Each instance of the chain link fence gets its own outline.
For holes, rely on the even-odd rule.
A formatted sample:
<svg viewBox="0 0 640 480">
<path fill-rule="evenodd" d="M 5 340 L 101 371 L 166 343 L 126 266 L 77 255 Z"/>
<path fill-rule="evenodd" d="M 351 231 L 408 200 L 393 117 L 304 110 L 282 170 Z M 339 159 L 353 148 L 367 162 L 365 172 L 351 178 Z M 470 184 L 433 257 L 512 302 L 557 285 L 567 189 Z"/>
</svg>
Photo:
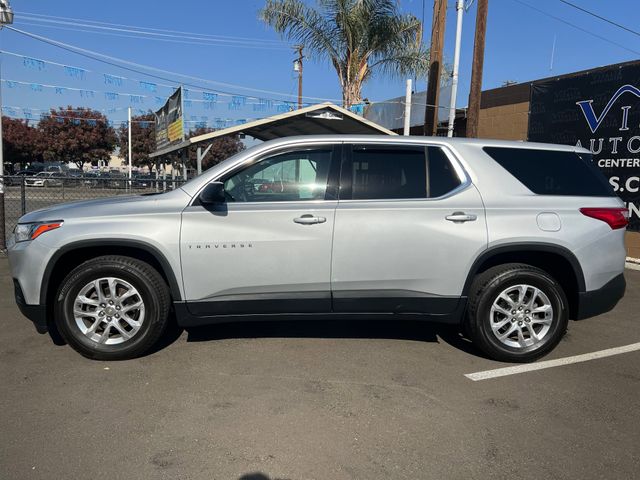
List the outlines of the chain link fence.
<svg viewBox="0 0 640 480">
<path fill-rule="evenodd" d="M 177 188 L 185 182 L 185 180 L 150 176 L 135 177 L 130 180 L 125 176 L 96 175 L 70 176 L 58 176 L 44 173 L 33 176 L 6 176 L 2 177 L 4 184 L 4 209 L 3 214 L 6 238 L 10 235 L 21 216 L 32 211 L 54 205 L 63 203 L 124 195 L 136 195 L 166 191 Z"/>
</svg>

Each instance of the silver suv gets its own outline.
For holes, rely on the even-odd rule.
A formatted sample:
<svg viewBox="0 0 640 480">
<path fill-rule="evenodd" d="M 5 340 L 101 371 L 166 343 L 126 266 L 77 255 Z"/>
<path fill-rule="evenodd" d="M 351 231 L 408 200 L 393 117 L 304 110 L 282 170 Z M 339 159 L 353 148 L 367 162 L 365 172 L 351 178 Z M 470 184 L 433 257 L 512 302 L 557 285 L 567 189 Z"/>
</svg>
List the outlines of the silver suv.
<svg viewBox="0 0 640 480">
<path fill-rule="evenodd" d="M 22 216 L 10 242 L 9 254 L 18 306 L 42 333 L 54 327 L 81 354 L 94 359 L 122 359 L 141 355 L 156 342 L 167 325 L 172 307 L 179 325 L 186 327 L 252 319 L 423 319 L 454 324 L 491 358 L 506 361 L 532 361 L 551 351 L 563 336 L 569 319 L 581 319 L 609 311 L 625 293 L 623 236 L 628 212 L 591 161 L 588 150 L 554 145 L 423 137 L 353 136 L 290 137 L 260 144 L 225 161 L 176 190 L 161 194 L 94 200 L 51 207 Z"/>
</svg>

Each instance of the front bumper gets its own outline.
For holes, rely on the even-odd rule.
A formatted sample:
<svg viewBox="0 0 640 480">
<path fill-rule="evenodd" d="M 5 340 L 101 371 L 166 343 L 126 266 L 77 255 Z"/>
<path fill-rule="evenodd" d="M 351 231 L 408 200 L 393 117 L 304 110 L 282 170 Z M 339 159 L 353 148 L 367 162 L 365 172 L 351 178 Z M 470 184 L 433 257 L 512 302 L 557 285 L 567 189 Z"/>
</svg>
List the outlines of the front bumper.
<svg viewBox="0 0 640 480">
<path fill-rule="evenodd" d="M 48 331 L 46 315 L 46 305 L 27 305 L 23 293 L 18 280 L 13 279 L 14 285 L 14 291 L 16 304 L 18 305 L 19 309 L 23 315 L 33 322 L 37 332 L 42 334 Z"/>
<path fill-rule="evenodd" d="M 599 289 L 586 292 L 580 292 L 578 295 L 578 306 L 576 320 L 586 319 L 612 310 L 618 302 L 624 295 L 626 287 L 626 282 L 623 274 L 619 274 Z"/>
</svg>

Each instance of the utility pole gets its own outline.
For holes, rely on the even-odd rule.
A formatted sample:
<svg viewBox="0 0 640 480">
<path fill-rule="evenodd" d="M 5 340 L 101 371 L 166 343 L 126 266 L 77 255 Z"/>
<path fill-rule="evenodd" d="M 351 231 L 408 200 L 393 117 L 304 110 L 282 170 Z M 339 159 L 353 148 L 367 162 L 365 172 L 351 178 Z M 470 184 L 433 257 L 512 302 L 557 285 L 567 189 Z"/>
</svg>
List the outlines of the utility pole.
<svg viewBox="0 0 640 480">
<path fill-rule="evenodd" d="M 472 72 L 467 123 L 467 137 L 474 138 L 478 138 L 478 126 L 482 85 L 483 67 L 486 28 L 488 9 L 488 0 L 478 0 L 477 7 L 476 25 L 474 43 Z"/>
<path fill-rule="evenodd" d="M 129 188 L 132 189 L 132 182 L 131 184 L 132 176 L 132 110 L 130 106 L 128 108 L 128 170 Z"/>
<path fill-rule="evenodd" d="M 294 71 L 298 73 L 298 109 L 302 108 L 303 73 L 303 45 L 297 45 L 294 47 L 298 53 L 298 58 L 294 62 Z"/>
<path fill-rule="evenodd" d="M 0 81 L 0 250 L 5 252 L 6 248 L 5 215 L 4 180 L 4 167 L 3 144 L 2 121 L 2 108 L 1 85 Z M 8 0 L 0 0 L 0 30 L 4 25 L 13 24 L 14 14 Z"/>
<path fill-rule="evenodd" d="M 446 14 L 447 0 L 434 0 L 434 8 L 432 25 L 430 53 L 430 62 L 428 76 L 425 113 L 424 135 L 437 135 L 438 113 L 438 102 L 443 51 L 444 38 L 446 19 Z"/>
<path fill-rule="evenodd" d="M 405 108 L 404 115 L 404 123 L 403 136 L 410 136 L 410 129 L 412 93 L 412 80 L 407 78 L 406 83 Z"/>
<path fill-rule="evenodd" d="M 447 137 L 453 137 L 456 108 L 457 92 L 459 72 L 459 65 L 461 41 L 462 28 L 464 8 L 464 0 L 457 0 L 456 5 L 457 16 L 456 35 L 453 70 L 452 75 L 452 80 L 448 127 Z"/>
</svg>

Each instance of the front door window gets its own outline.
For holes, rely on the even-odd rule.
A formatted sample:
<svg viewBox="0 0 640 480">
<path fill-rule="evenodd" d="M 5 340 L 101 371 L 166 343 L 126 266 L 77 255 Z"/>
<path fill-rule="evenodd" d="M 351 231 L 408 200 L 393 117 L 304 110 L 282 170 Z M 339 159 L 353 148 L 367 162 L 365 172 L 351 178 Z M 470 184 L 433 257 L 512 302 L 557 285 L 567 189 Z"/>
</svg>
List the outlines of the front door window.
<svg viewBox="0 0 640 480">
<path fill-rule="evenodd" d="M 270 202 L 324 200 L 326 192 L 332 154 L 332 149 L 315 149 L 283 153 L 263 160 L 233 175 L 224 181 L 224 185 L 228 202 Z"/>
</svg>

